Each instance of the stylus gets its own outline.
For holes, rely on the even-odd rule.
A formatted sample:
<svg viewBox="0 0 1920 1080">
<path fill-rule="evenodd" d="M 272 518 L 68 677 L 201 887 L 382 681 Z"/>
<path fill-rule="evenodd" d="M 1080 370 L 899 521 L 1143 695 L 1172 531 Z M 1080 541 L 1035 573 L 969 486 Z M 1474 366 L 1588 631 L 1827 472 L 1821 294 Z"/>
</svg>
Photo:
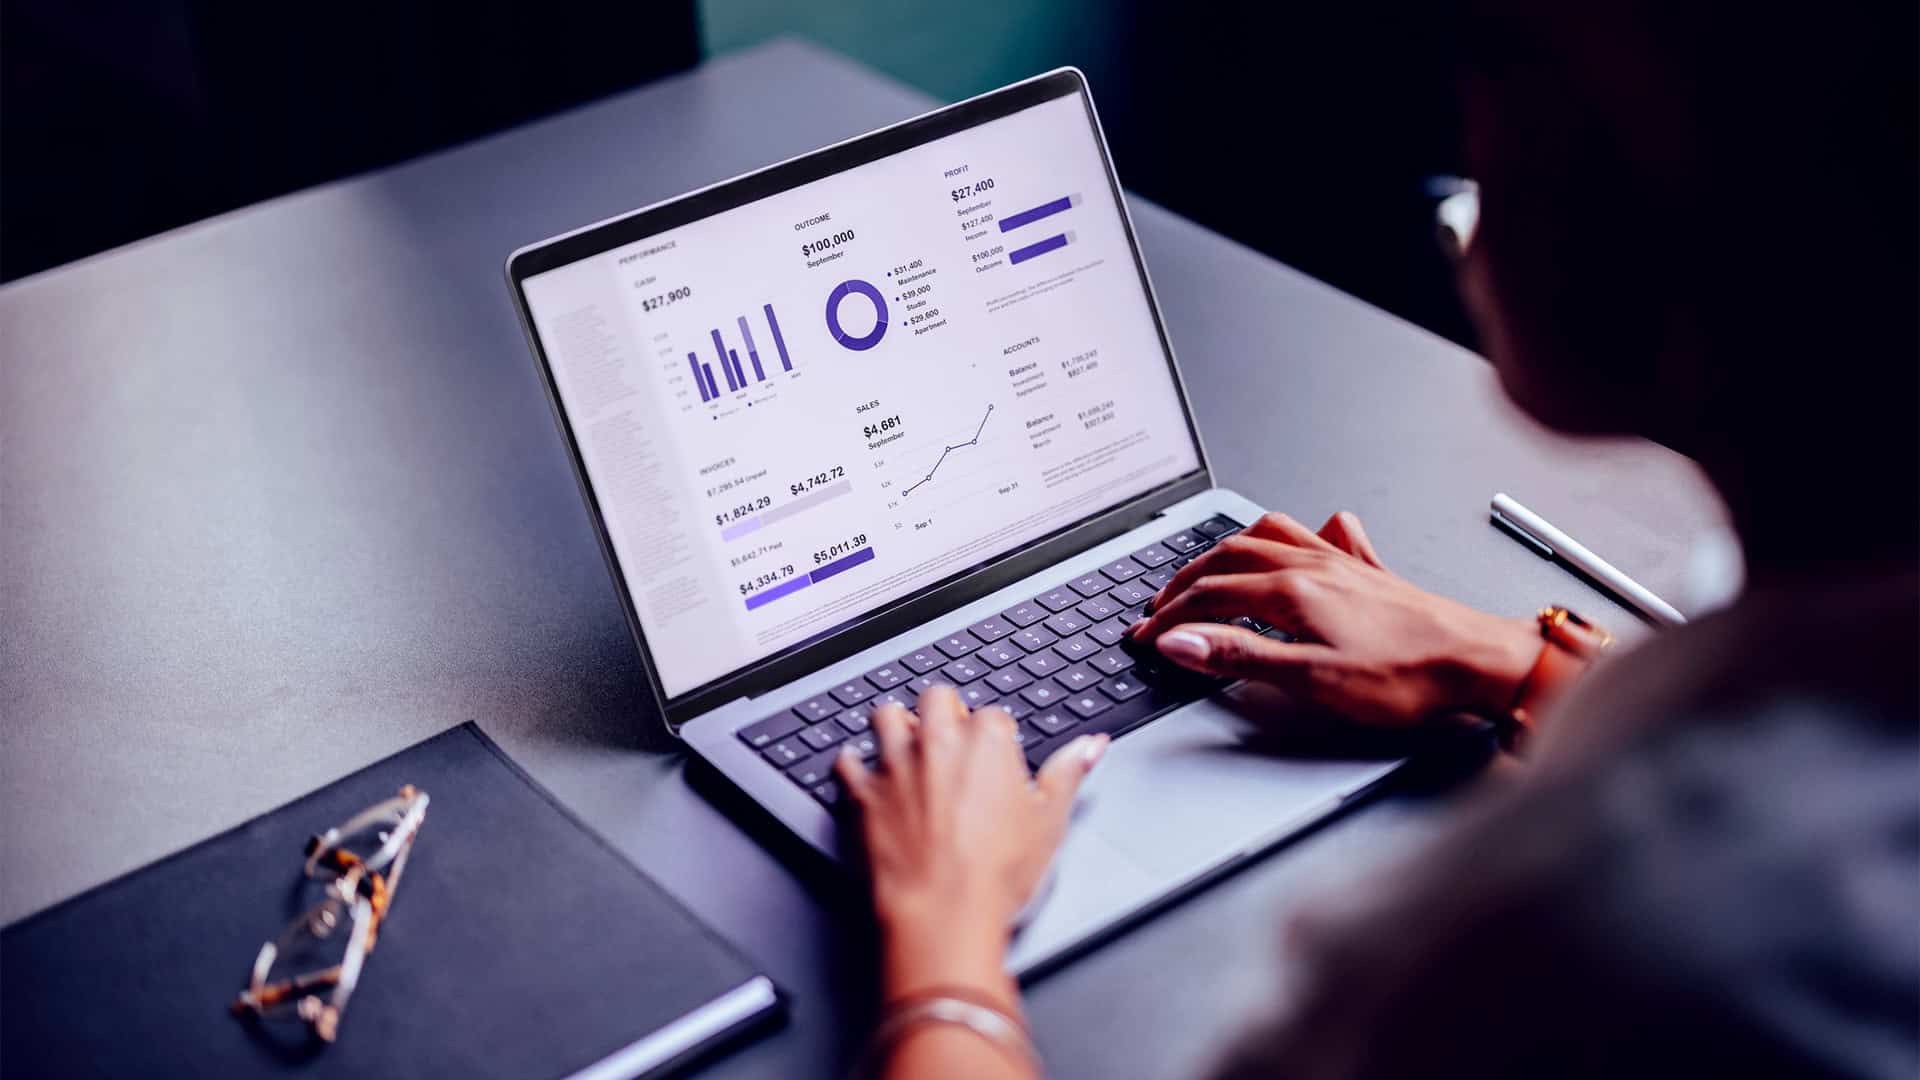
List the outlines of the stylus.
<svg viewBox="0 0 1920 1080">
<path fill-rule="evenodd" d="M 1561 561 L 1608 590 L 1651 622 L 1664 627 L 1683 625 L 1687 620 L 1677 609 L 1538 515 L 1504 493 L 1496 493 L 1491 502 L 1491 519 L 1544 557 Z"/>
</svg>

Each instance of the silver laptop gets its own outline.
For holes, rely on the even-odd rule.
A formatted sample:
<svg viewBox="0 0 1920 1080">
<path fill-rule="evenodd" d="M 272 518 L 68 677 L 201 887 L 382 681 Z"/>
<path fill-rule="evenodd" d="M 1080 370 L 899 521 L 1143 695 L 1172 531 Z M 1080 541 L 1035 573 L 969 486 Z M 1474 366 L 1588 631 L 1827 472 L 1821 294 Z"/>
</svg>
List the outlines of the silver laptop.
<svg viewBox="0 0 1920 1080">
<path fill-rule="evenodd" d="M 1251 688 L 1221 686 L 1168 667 L 1121 637 L 1144 603 L 1178 568 L 1262 512 L 1248 500 L 1214 485 L 1083 75 L 1066 68 L 515 252 L 506 271 L 661 712 L 673 733 L 810 847 L 837 859 L 844 801 L 829 768 L 846 744 L 875 755 L 870 710 L 947 682 L 975 707 L 997 702 L 1015 715 L 1030 764 L 1073 737 L 1098 730 L 1118 737 L 1085 789 L 1049 887 L 1017 932 L 1011 965 L 1029 974 L 1325 815 L 1392 772 L 1395 760 L 1276 756 L 1250 739 Z"/>
</svg>

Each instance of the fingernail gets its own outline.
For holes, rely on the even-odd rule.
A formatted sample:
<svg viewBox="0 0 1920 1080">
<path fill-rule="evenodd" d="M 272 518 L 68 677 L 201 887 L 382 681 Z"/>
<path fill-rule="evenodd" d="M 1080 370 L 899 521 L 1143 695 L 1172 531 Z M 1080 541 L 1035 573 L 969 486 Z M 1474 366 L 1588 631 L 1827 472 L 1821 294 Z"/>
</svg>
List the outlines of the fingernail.
<svg viewBox="0 0 1920 1080">
<path fill-rule="evenodd" d="M 1175 661 L 1194 664 L 1203 663 L 1208 657 L 1211 651 L 1211 644 L 1207 639 L 1198 634 L 1186 631 L 1175 631 L 1162 635 L 1157 641 L 1157 646 L 1163 654 Z"/>
<path fill-rule="evenodd" d="M 1111 740 L 1109 735 L 1102 734 L 1088 738 L 1088 743 L 1082 751 L 1083 768 L 1090 770 L 1096 765 L 1103 756 Z"/>
</svg>

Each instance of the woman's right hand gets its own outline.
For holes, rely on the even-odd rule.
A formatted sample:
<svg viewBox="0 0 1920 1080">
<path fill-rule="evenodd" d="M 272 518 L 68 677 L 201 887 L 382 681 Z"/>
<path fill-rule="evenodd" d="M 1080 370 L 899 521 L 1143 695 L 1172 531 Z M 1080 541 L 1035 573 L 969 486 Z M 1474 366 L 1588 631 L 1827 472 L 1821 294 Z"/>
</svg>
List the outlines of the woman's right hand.
<svg viewBox="0 0 1920 1080">
<path fill-rule="evenodd" d="M 1542 644 L 1534 621 L 1490 615 L 1421 589 L 1386 569 L 1355 516 L 1341 511 L 1315 533 L 1286 515 L 1272 513 L 1224 540 L 1185 567 L 1155 596 L 1147 616 L 1130 631 L 1136 640 L 1153 643 L 1171 661 L 1206 674 L 1272 683 L 1298 701 L 1370 725 L 1408 726 L 1460 711 L 1492 716 L 1508 711 Z M 1299 640 L 1283 642 L 1211 620 L 1249 616 L 1286 630 Z"/>
</svg>

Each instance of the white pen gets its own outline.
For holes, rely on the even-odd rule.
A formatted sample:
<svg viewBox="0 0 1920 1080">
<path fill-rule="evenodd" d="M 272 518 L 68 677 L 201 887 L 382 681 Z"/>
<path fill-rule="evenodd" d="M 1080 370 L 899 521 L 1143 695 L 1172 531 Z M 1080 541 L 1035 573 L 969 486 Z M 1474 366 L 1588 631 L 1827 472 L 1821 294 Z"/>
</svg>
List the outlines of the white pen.
<svg viewBox="0 0 1920 1080">
<path fill-rule="evenodd" d="M 1684 624 L 1687 620 L 1677 609 L 1542 518 L 1504 493 L 1496 493 L 1491 504 L 1491 515 L 1494 520 L 1546 558 L 1557 558 L 1607 588 L 1649 620 L 1668 627 Z"/>
</svg>

